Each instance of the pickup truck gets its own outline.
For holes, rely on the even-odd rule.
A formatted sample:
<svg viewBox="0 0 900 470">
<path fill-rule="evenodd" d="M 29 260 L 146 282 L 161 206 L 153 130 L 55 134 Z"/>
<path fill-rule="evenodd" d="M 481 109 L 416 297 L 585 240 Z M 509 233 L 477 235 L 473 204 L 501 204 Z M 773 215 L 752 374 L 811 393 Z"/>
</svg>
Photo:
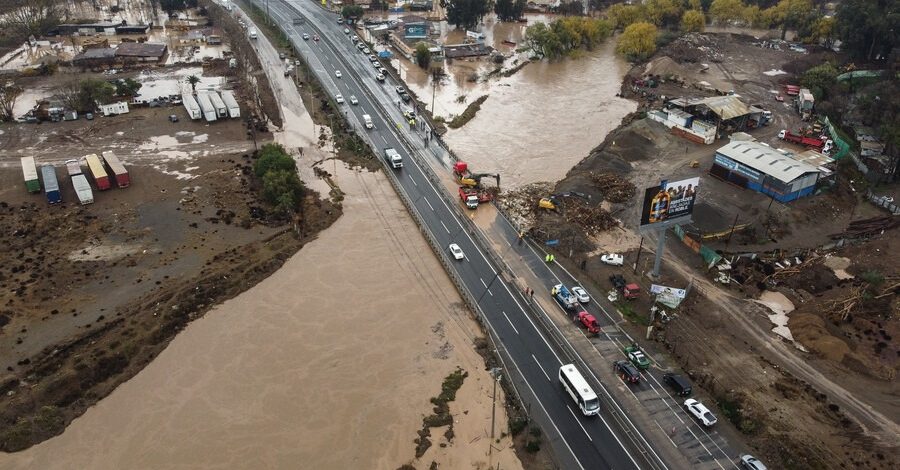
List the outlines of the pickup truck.
<svg viewBox="0 0 900 470">
<path fill-rule="evenodd" d="M 567 310 L 575 310 L 579 304 L 577 298 L 562 284 L 556 284 L 551 290 L 551 294 L 560 305 Z"/>
<path fill-rule="evenodd" d="M 403 167 L 402 156 L 395 149 L 391 147 L 384 148 L 384 157 L 388 164 L 394 169 L 398 169 Z"/>
<path fill-rule="evenodd" d="M 640 288 L 638 284 L 632 283 L 627 283 L 623 276 L 620 274 L 615 274 L 608 277 L 616 290 L 620 291 L 625 299 L 635 299 L 639 296 Z"/>
</svg>

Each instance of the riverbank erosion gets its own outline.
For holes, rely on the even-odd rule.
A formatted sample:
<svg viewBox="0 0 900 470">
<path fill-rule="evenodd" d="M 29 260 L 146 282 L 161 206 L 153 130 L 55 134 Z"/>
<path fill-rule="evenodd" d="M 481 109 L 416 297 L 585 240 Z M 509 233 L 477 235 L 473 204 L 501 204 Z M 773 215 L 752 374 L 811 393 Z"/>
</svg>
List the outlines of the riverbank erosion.
<svg viewBox="0 0 900 470">
<path fill-rule="evenodd" d="M 492 380 L 473 344 L 482 336 L 450 281 L 382 174 L 351 170 L 329 164 L 330 177 L 343 193 L 343 215 L 327 230 L 284 263 L 279 270 L 244 293 L 213 308 L 210 313 L 188 325 L 153 362 L 70 425 L 64 434 L 21 453 L 0 456 L 0 466 L 7 468 L 158 468 L 174 464 L 196 468 L 297 468 L 352 468 L 395 469 L 405 464 L 418 468 L 482 468 L 499 463 L 502 469 L 521 468 L 508 436 L 500 439 L 489 456 Z M 453 432 L 432 427 L 432 446 L 417 460 L 415 439 L 425 417 L 433 413 L 430 397 L 439 396 L 444 379 L 459 369 L 468 374 L 449 404 Z M 497 436 L 501 436 L 507 422 L 501 389 L 497 398 Z"/>
</svg>

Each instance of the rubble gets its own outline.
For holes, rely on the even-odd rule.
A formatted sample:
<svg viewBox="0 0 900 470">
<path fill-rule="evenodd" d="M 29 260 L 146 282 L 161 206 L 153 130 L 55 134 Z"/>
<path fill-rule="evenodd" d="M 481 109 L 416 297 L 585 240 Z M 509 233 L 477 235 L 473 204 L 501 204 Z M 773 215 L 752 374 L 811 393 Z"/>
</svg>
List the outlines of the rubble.
<svg viewBox="0 0 900 470">
<path fill-rule="evenodd" d="M 574 199 L 568 199 L 564 212 L 564 216 L 568 222 L 576 224 L 581 227 L 589 234 L 593 234 L 608 230 L 619 225 L 618 221 L 614 218 L 610 212 L 597 205 L 588 204 Z"/>
<path fill-rule="evenodd" d="M 592 181 L 602 193 L 605 200 L 612 203 L 624 203 L 629 201 L 634 195 L 636 191 L 635 185 L 630 181 L 610 172 L 601 172 L 599 173 L 591 172 L 590 177 Z"/>
<path fill-rule="evenodd" d="M 900 216 L 883 216 L 853 221 L 849 224 L 847 229 L 843 232 L 831 235 L 831 239 L 869 237 L 900 226 Z"/>
</svg>

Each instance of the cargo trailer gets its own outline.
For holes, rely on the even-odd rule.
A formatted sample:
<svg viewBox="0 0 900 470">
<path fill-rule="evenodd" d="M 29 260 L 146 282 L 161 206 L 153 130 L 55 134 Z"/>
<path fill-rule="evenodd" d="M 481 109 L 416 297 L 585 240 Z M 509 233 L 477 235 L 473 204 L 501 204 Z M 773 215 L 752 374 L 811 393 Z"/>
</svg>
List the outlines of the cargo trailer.
<svg viewBox="0 0 900 470">
<path fill-rule="evenodd" d="M 68 174 L 71 177 L 82 173 L 81 167 L 79 161 L 76 159 L 70 159 L 65 162 Z"/>
<path fill-rule="evenodd" d="M 207 95 L 216 111 L 218 118 L 228 118 L 228 110 L 224 102 L 217 92 L 213 91 Z"/>
<path fill-rule="evenodd" d="M 232 118 L 236 118 L 240 117 L 240 108 L 234 96 L 232 91 L 228 90 L 223 90 L 221 93 L 221 97 L 228 109 L 229 116 Z"/>
<path fill-rule="evenodd" d="M 185 108 L 191 120 L 201 119 L 202 113 L 199 105 L 195 98 L 191 94 L 187 93 L 183 93 L 182 97 L 182 101 Z"/>
<path fill-rule="evenodd" d="M 82 174 L 72 176 L 71 180 L 79 201 L 83 205 L 90 204 L 94 202 L 92 190 L 86 176 Z"/>
<path fill-rule="evenodd" d="M 29 193 L 38 193 L 41 191 L 41 187 L 36 168 L 34 157 L 22 157 L 21 162 L 26 188 Z"/>
<path fill-rule="evenodd" d="M 104 151 L 102 154 L 103 158 L 111 171 L 116 183 L 119 188 L 124 188 L 130 186 L 130 175 L 118 158 L 112 151 Z"/>
<path fill-rule="evenodd" d="M 57 178 L 56 176 L 55 169 L 52 165 L 47 164 L 41 167 L 42 178 L 43 178 L 44 189 L 47 199 L 50 204 L 61 203 L 61 195 Z"/>
<path fill-rule="evenodd" d="M 201 110 L 204 117 L 207 122 L 212 122 L 217 120 L 217 114 L 215 108 L 212 104 L 208 95 L 206 94 L 198 94 L 197 99 Z"/>
<path fill-rule="evenodd" d="M 98 190 L 102 191 L 110 188 L 111 184 L 108 175 L 100 158 L 100 157 L 95 154 L 90 154 L 85 157 L 88 167 L 96 185 Z"/>
</svg>

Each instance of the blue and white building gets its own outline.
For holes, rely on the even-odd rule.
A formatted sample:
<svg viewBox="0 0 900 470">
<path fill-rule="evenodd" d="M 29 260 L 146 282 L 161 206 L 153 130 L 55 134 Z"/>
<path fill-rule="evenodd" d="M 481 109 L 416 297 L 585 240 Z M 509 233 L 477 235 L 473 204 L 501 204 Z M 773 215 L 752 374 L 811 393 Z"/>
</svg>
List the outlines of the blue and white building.
<svg viewBox="0 0 900 470">
<path fill-rule="evenodd" d="M 805 161 L 795 158 L 788 152 L 775 149 L 767 145 L 753 141 L 733 141 L 717 150 L 710 174 L 740 186 L 766 194 L 781 202 L 788 202 L 812 194 L 821 180 L 832 172 L 823 166 L 815 166 Z"/>
</svg>

